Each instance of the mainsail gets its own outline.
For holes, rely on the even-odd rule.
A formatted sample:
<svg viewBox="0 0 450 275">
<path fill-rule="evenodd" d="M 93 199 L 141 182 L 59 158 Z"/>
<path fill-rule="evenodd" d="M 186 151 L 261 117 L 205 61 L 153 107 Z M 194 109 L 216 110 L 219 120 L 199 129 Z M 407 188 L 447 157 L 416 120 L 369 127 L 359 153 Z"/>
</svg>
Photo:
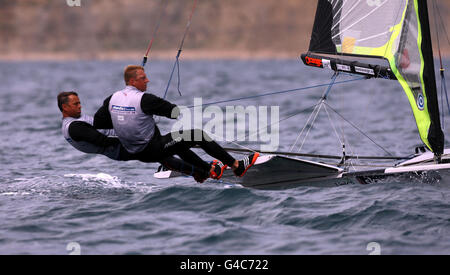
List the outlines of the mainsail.
<svg viewBox="0 0 450 275">
<path fill-rule="evenodd" d="M 306 65 L 374 77 L 398 80 L 405 92 L 411 104 L 421 138 L 426 146 L 437 155 L 442 155 L 444 146 L 444 135 L 441 128 L 430 30 L 427 4 L 427 0 L 319 0 L 310 45 L 309 52 L 301 56 Z"/>
</svg>

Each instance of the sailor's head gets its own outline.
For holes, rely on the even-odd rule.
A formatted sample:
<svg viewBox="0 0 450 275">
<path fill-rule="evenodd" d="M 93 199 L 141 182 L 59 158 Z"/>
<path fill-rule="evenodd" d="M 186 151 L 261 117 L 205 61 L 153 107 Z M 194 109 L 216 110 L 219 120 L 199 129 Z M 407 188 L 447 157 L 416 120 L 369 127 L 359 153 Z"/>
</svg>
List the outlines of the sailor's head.
<svg viewBox="0 0 450 275">
<path fill-rule="evenodd" d="M 57 98 L 58 106 L 63 115 L 63 117 L 68 117 L 79 118 L 81 115 L 81 104 L 77 93 L 72 91 L 70 92 L 62 92 L 58 94 Z"/>
<path fill-rule="evenodd" d="M 124 75 L 124 79 L 127 86 L 132 86 L 143 92 L 147 91 L 147 84 L 149 81 L 145 73 L 144 67 L 140 66 L 130 65 L 125 68 Z"/>
</svg>

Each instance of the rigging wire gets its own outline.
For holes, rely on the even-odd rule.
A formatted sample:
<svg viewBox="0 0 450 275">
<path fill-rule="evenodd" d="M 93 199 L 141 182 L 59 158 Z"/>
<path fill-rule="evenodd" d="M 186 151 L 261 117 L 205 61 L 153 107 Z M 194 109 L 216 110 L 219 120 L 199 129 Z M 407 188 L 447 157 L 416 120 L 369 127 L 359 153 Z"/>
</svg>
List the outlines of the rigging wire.
<svg viewBox="0 0 450 275">
<path fill-rule="evenodd" d="M 245 138 L 249 138 L 268 128 L 275 124 L 279 124 L 282 122 L 297 116 L 300 114 L 312 109 L 314 109 L 313 114 L 319 106 L 327 106 L 334 112 L 340 116 L 340 114 L 330 106 L 324 102 L 324 105 L 319 102 L 319 103 L 288 116 L 267 126 L 260 128 L 255 132 L 253 134 L 249 133 Z M 394 156 L 385 150 L 386 153 L 390 155 L 389 157 L 371 156 L 363 156 L 355 155 L 351 149 L 353 155 L 346 156 L 346 159 L 367 160 L 401 160 L 408 159 L 410 156 Z M 307 154 L 295 153 L 291 151 L 287 152 L 275 152 L 257 151 L 264 154 L 276 154 L 288 156 L 309 157 L 315 158 L 332 159 L 341 159 L 341 156 L 320 155 L 314 154 Z M 229 141 L 224 144 L 233 144 L 244 149 L 232 148 L 223 148 L 229 151 L 240 153 L 247 152 L 256 152 L 256 150 L 247 147 L 232 141 Z M 367 165 L 357 165 L 352 162 L 351 165 L 356 171 L 355 166 L 369 166 Z M 384 149 L 367 136 L 371 141 L 384 150 Z M 356 126 L 352 126 L 360 131 Z M 347 121 L 349 123 L 352 125 L 351 122 Z"/>
<path fill-rule="evenodd" d="M 193 16 L 196 9 L 197 4 L 197 0 L 194 0 L 193 8 L 192 8 L 183 36 L 177 54 L 175 62 L 172 69 L 166 89 L 164 95 L 163 99 L 166 99 L 168 92 L 173 76 L 175 69 L 177 69 L 178 75 L 178 87 L 177 85 L 179 95 L 182 96 L 180 89 L 181 82 L 180 73 L 180 64 L 179 59 L 181 55 L 185 41 L 186 38 L 191 26 Z"/>
<path fill-rule="evenodd" d="M 149 44 L 146 52 L 143 58 L 142 65 L 143 68 L 146 65 L 149 55 L 151 49 L 155 38 L 157 34 L 160 27 L 162 21 L 165 16 L 166 12 L 167 2 L 166 0 L 161 0 L 161 6 L 160 16 L 157 22 L 157 24 L 153 32 L 152 37 Z"/>
<path fill-rule="evenodd" d="M 305 154 L 288 152 L 276 151 L 258 151 L 259 153 L 264 154 L 272 154 L 288 156 L 297 157 L 319 158 L 322 159 L 333 159 L 338 160 L 342 159 L 342 156 L 329 155 L 311 154 Z M 409 159 L 412 156 L 397 156 L 391 157 L 369 156 L 360 156 L 350 155 L 345 157 L 348 159 L 356 159 L 376 161 L 401 160 Z M 224 150 L 231 152 L 238 153 L 249 153 L 256 152 L 255 150 L 251 149 L 230 148 L 224 147 Z M 367 164 L 363 164 L 355 165 L 352 164 L 352 166 L 368 166 Z M 200 149 L 200 146 L 195 146 L 194 149 Z M 334 163 L 328 163 L 332 165 L 337 165 Z M 381 166 L 386 168 L 386 165 Z"/>
<path fill-rule="evenodd" d="M 216 102 L 204 103 L 201 105 L 193 105 L 188 107 L 189 109 L 197 107 L 213 105 L 214 104 L 228 103 L 230 102 L 239 101 L 257 98 L 269 96 L 282 94 L 296 92 L 303 91 L 316 88 L 325 87 L 329 86 L 331 84 L 329 83 L 325 84 L 322 84 L 311 86 L 294 89 L 279 91 L 266 93 L 264 94 L 251 96 L 243 97 L 227 100 L 218 101 Z M 363 80 L 367 80 L 367 78 L 365 77 L 359 77 L 349 80 L 335 82 L 334 85 L 347 83 L 359 81 Z"/>
<path fill-rule="evenodd" d="M 276 124 L 280 124 L 282 122 L 297 116 L 300 114 L 305 112 L 313 108 L 315 109 L 320 104 L 317 104 L 312 106 L 295 113 L 275 122 L 273 122 L 269 125 L 262 127 L 258 128 L 254 133 L 250 133 L 246 135 L 244 139 L 249 139 L 254 136 L 259 134 L 262 131 Z M 233 141 L 228 141 L 224 144 L 233 144 L 239 147 L 243 148 L 249 152 L 256 152 L 256 151 Z M 208 132 L 207 134 L 210 135 L 210 134 L 217 137 L 219 136 L 216 135 Z M 228 148 L 230 152 L 232 148 Z M 221 138 L 223 138 L 222 137 L 218 137 Z"/>
<path fill-rule="evenodd" d="M 290 150 L 290 152 L 294 152 L 293 151 L 304 131 L 310 123 L 310 122 L 314 115 L 314 120 L 315 122 L 315 117 L 316 119 L 321 107 L 323 106 L 322 103 L 323 100 L 321 99 L 317 105 L 315 107 L 313 111 L 305 124 L 305 125 L 299 134 L 295 141 Z M 311 125 L 311 129 L 312 128 L 312 124 L 315 123 L 313 122 Z M 308 132 L 309 134 L 309 131 Z"/>
<path fill-rule="evenodd" d="M 450 45 L 450 39 L 445 25 L 442 17 L 441 14 L 440 10 L 437 8 L 436 7 L 437 14 L 439 18 L 439 20 L 441 24 L 441 28 L 442 28 L 445 35 L 447 39 L 448 44 Z"/>
<path fill-rule="evenodd" d="M 324 108 L 327 115 L 330 123 L 335 133 L 335 134 L 338 139 L 343 151 L 343 154 L 340 165 L 346 166 L 346 159 L 347 161 L 346 153 L 345 149 L 346 149 L 345 138 L 344 136 L 343 139 L 341 139 L 336 128 L 335 123 L 333 123 L 333 121 L 326 107 L 326 105 L 323 106 L 326 108 Z"/>
<path fill-rule="evenodd" d="M 436 16 L 434 16 L 434 20 L 435 26 L 436 36 L 437 40 L 438 50 L 440 62 L 440 67 L 442 70 L 443 66 L 441 51 L 439 35 L 438 21 Z M 433 2 L 433 6 L 436 14 L 437 11 L 437 4 L 435 0 Z"/>
<path fill-rule="evenodd" d="M 314 109 L 307 121 L 305 125 L 297 137 L 294 143 L 291 147 L 290 152 L 294 152 L 293 151 L 303 133 L 306 128 L 310 125 L 306 135 L 302 143 L 299 151 L 297 152 L 300 152 L 311 129 L 323 105 L 323 103 L 326 99 L 330 91 L 332 86 L 336 83 L 336 80 L 338 75 L 339 74 L 335 73 L 332 78 L 332 81 L 326 86 L 328 86 L 327 90 L 319 101 L 319 102 Z M 310 124 L 310 120 L 314 117 L 312 124 Z"/>
<path fill-rule="evenodd" d="M 441 87 L 441 111 L 442 109 L 441 116 L 442 128 L 445 129 L 444 100 L 444 95 L 445 95 L 447 106 L 450 115 L 450 107 L 447 90 L 446 83 L 445 74 L 445 70 L 442 59 L 442 55 L 441 51 L 439 30 L 438 18 L 440 19 L 441 25 L 447 37 L 450 46 L 450 41 L 448 38 L 448 36 L 444 25 L 437 5 L 436 0 L 433 1 L 433 6 L 435 14 L 438 14 L 438 16 L 434 16 L 435 28 L 437 40 L 438 49 L 439 53 L 440 65 Z"/>
<path fill-rule="evenodd" d="M 363 135 L 367 138 L 378 147 L 384 151 L 386 153 L 391 156 L 394 156 L 382 146 L 380 145 L 376 142 L 360 129 L 350 121 L 344 117 L 338 112 L 328 104 L 325 102 L 324 102 L 329 108 L 346 122 Z"/>
<path fill-rule="evenodd" d="M 311 124 L 310 125 L 308 130 L 306 133 L 298 152 L 301 152 L 302 149 L 311 130 L 317 118 L 324 103 L 327 99 L 328 96 L 331 91 L 331 89 L 335 83 L 336 80 L 339 74 L 340 73 L 336 72 L 335 73 L 332 78 L 332 80 L 327 89 L 325 93 L 322 97 L 320 101 L 319 106 Z"/>
</svg>

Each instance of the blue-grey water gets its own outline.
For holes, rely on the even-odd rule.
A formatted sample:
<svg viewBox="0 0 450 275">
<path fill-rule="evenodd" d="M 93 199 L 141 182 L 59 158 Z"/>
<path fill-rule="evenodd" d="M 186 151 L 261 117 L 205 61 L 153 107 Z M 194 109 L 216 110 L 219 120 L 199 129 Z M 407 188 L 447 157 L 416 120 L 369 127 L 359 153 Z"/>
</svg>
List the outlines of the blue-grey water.
<svg viewBox="0 0 450 275">
<path fill-rule="evenodd" d="M 333 188 L 302 187 L 281 191 L 259 191 L 227 183 L 209 182 L 200 185 L 190 178 L 158 180 L 152 176 L 158 164 L 145 164 L 138 162 L 116 162 L 101 156 L 83 154 L 70 146 L 61 135 L 61 115 L 55 102 L 58 91 L 74 90 L 79 93 L 84 113 L 92 115 L 107 96 L 123 87 L 122 69 L 134 61 L 115 62 L 81 62 L 0 62 L 0 254 L 68 254 L 76 250 L 83 254 L 367 254 L 373 252 L 370 243 L 376 242 L 382 254 L 450 254 L 450 189 L 448 181 L 435 183 L 399 181 L 370 185 L 352 185 Z M 190 106 L 194 104 L 194 97 L 202 98 L 205 103 L 303 87 L 331 82 L 331 72 L 307 68 L 297 60 L 267 61 L 181 61 L 181 98 L 176 93 L 176 76 L 169 91 L 169 100 L 179 105 Z M 384 80 L 368 80 L 334 86 L 327 102 L 393 155 L 409 155 L 421 143 L 407 98 L 397 82 Z M 341 154 L 341 146 L 333 127 L 340 133 L 344 132 L 348 150 L 355 154 L 382 156 L 386 153 L 327 109 L 334 124 L 329 121 L 327 111 L 322 110 L 302 149 L 303 153 Z M 313 89 L 217 105 L 280 106 L 280 120 L 315 105 L 327 88 Z M 281 123 L 278 150 L 289 151 L 310 115 L 309 110 Z M 162 97 L 173 61 L 152 61 L 147 68 L 150 79 L 149 90 Z M 169 131 L 174 122 L 163 118 L 159 123 L 163 132 Z M 444 132 L 448 134 L 450 119 L 447 112 Z M 242 142 L 248 147 L 257 148 L 258 143 Z M 354 76 L 341 76 L 338 81 L 354 79 Z M 212 159 L 202 154 L 207 161 Z"/>
</svg>

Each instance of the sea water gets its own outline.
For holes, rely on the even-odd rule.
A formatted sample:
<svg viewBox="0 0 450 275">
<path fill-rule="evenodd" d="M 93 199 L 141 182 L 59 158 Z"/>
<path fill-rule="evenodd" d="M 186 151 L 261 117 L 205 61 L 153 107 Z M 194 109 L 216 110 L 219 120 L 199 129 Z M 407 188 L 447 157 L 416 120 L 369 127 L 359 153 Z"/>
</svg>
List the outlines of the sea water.
<svg viewBox="0 0 450 275">
<path fill-rule="evenodd" d="M 123 68 L 137 60 L 107 62 L 82 61 L 76 62 L 0 62 L 0 254 L 204 254 L 370 254 L 374 252 L 384 254 L 450 254 L 450 182 L 438 182 L 396 181 L 370 185 L 353 185 L 330 188 L 301 187 L 282 191 L 265 191 L 248 189 L 236 184 L 209 181 L 201 185 L 186 177 L 159 181 L 152 176 L 159 164 L 113 161 L 103 156 L 82 154 L 64 140 L 61 131 L 61 116 L 56 103 L 57 92 L 74 90 L 79 94 L 85 114 L 93 115 L 105 98 L 124 87 L 122 78 Z M 333 86 L 327 101 L 330 107 L 323 108 L 315 120 L 312 129 L 298 136 L 327 87 L 323 87 L 213 105 L 222 108 L 229 106 L 279 106 L 279 150 L 306 153 L 342 155 L 342 143 L 346 144 L 347 154 L 384 156 L 388 153 L 403 156 L 412 154 L 421 143 L 409 103 L 399 84 L 389 80 L 364 80 Z M 192 106 L 195 98 L 202 98 L 203 104 L 330 83 L 332 75 L 330 71 L 306 68 L 300 60 L 285 60 L 236 61 L 230 60 L 182 60 L 180 68 L 180 97 L 177 90 L 178 78 L 174 78 L 167 99 L 177 105 Z M 172 61 L 151 61 L 147 66 L 150 92 L 162 97 L 169 78 Z M 163 134 L 170 131 L 174 121 L 160 118 L 159 125 Z M 244 146 L 259 149 L 259 142 L 243 141 Z M 446 109 L 445 132 L 449 137 L 450 118 Z M 337 81 L 353 80 L 355 76 L 341 75 Z M 337 115 L 333 110 L 357 126 L 358 131 Z M 197 151 L 207 162 L 213 159 L 201 151 Z M 358 162 L 353 162 L 350 170 L 358 169 Z M 237 146 L 232 143 L 220 142 L 225 146 Z M 369 135 L 377 145 L 361 134 Z"/>
</svg>

